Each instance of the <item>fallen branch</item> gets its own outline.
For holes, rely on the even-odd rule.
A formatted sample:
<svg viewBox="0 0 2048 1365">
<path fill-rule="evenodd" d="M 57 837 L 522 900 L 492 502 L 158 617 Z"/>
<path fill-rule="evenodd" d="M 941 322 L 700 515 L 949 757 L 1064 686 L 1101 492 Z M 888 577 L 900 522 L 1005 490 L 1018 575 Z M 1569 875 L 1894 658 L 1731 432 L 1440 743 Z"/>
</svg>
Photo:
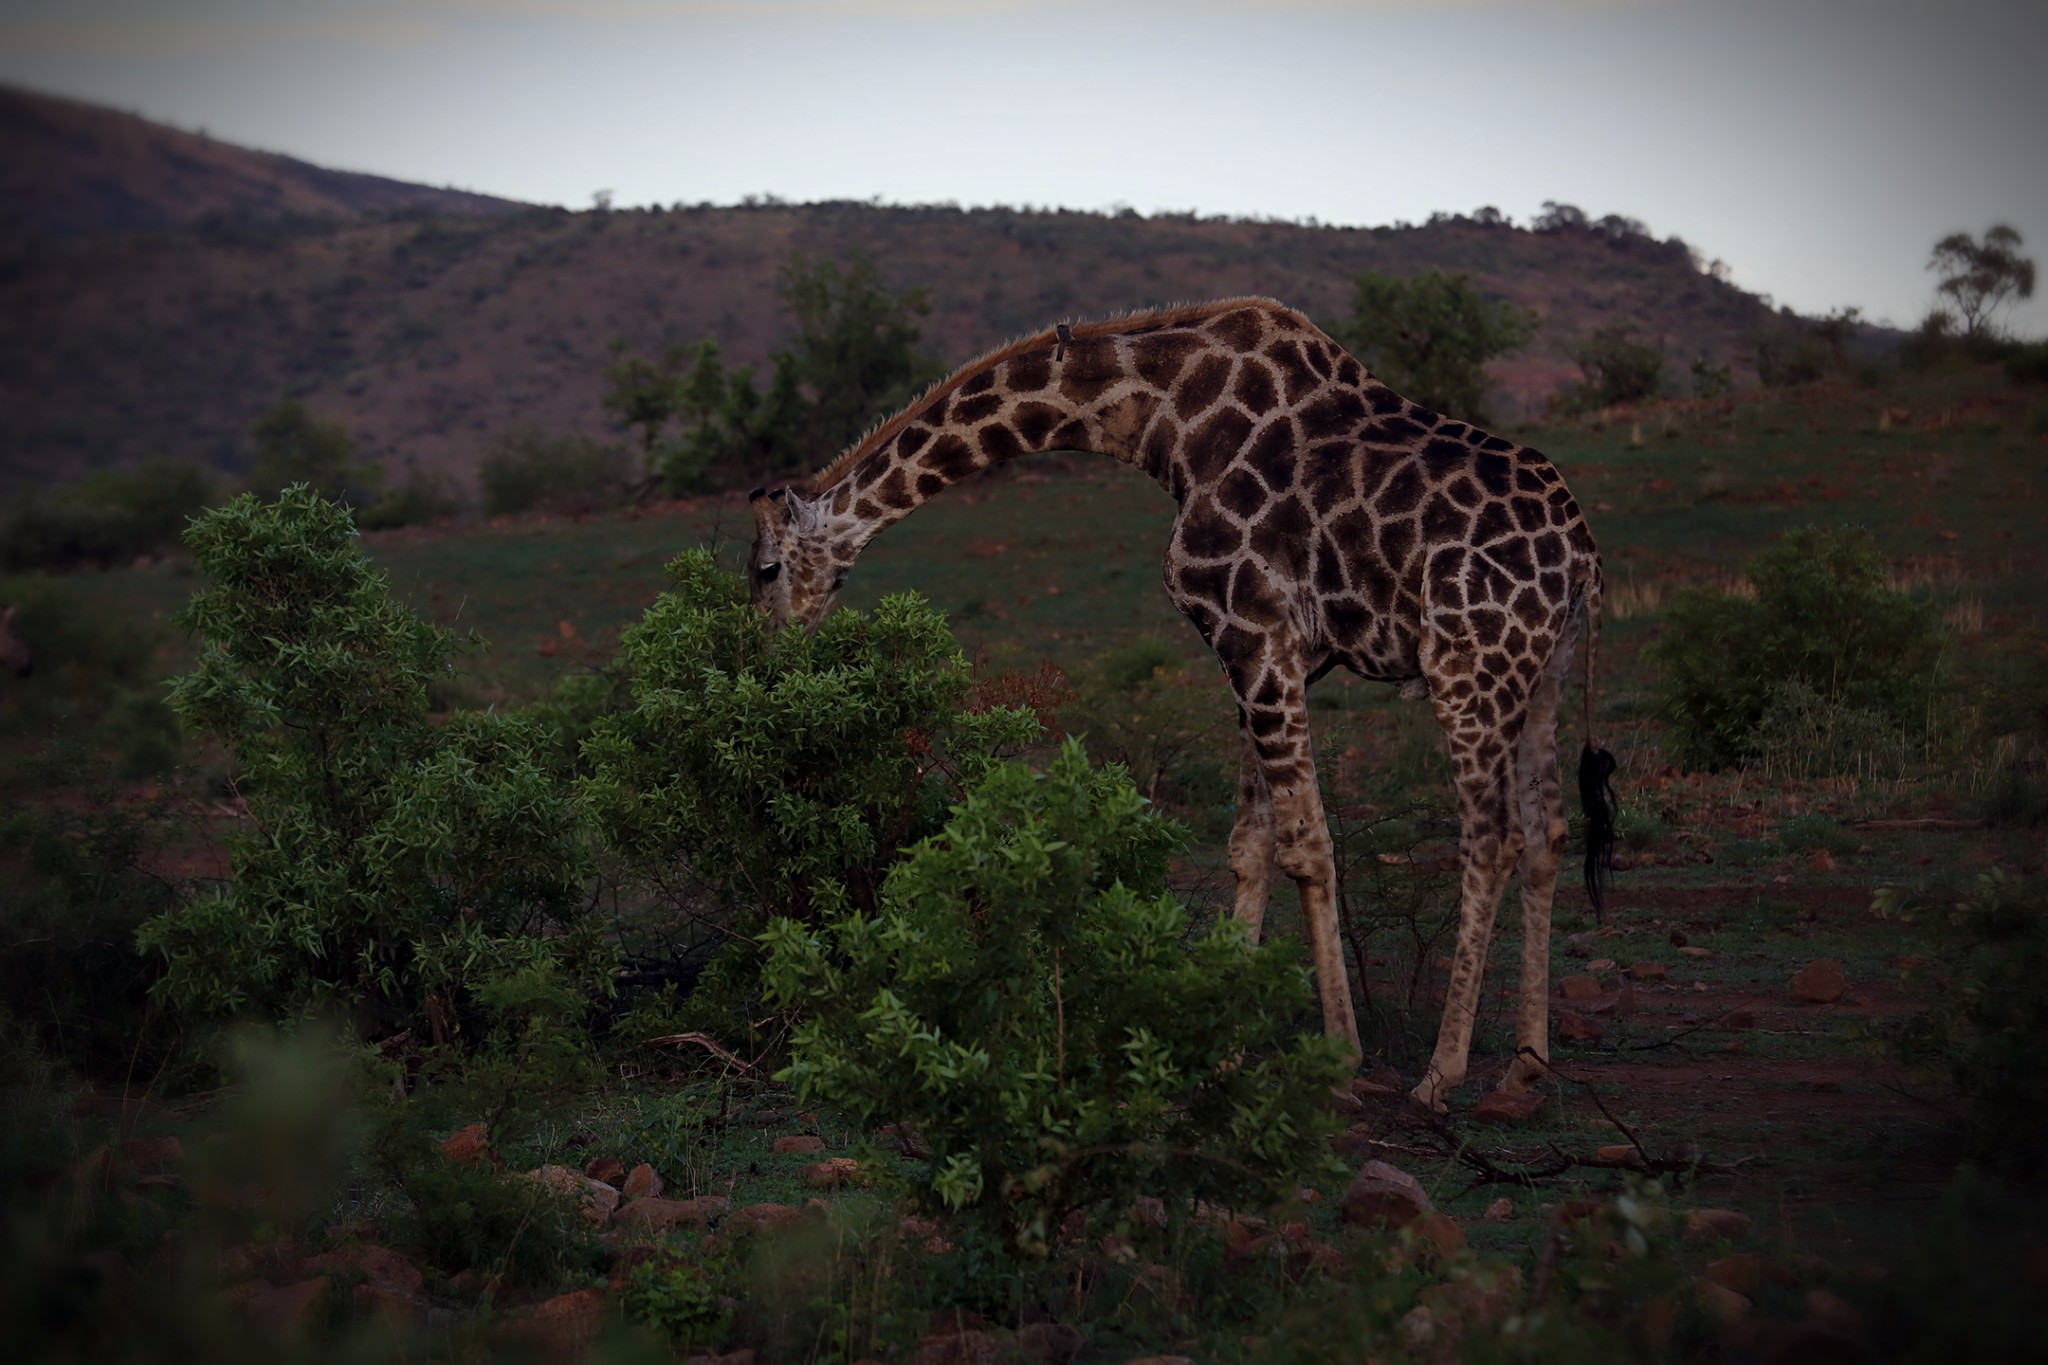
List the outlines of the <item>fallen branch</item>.
<svg viewBox="0 0 2048 1365">
<path fill-rule="evenodd" d="M 647 1039 L 646 1046 L 668 1046 L 689 1044 L 702 1047 L 725 1061 L 730 1065 L 751 1076 L 760 1076 L 758 1068 L 738 1057 L 706 1034 L 693 1031 Z"/>
<path fill-rule="evenodd" d="M 1944 832 L 1962 832 L 1988 828 L 1988 821 L 1981 819 L 1961 819 L 1930 817 L 1878 819 L 1853 822 L 1851 828 L 1862 831 L 1881 832 L 1906 832 L 1921 831 Z"/>
</svg>

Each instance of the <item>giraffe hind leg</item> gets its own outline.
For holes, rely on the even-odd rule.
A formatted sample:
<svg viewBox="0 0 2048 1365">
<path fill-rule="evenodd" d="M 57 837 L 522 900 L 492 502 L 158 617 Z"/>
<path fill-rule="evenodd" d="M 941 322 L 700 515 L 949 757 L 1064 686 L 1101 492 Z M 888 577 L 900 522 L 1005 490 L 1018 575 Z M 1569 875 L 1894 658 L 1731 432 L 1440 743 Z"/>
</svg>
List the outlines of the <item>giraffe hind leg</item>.
<svg viewBox="0 0 2048 1365">
<path fill-rule="evenodd" d="M 1228 861 L 1235 878 L 1234 917 L 1247 925 L 1253 942 L 1259 941 L 1275 858 L 1276 833 L 1273 803 L 1250 728 L 1241 720 L 1242 740 L 1238 804 L 1235 823 L 1230 837 Z"/>
<path fill-rule="evenodd" d="M 1542 1075 L 1549 1057 L 1549 958 L 1552 909 L 1568 827 L 1562 815 L 1562 788 L 1557 765 L 1556 721 L 1559 704 L 1573 651 L 1569 631 L 1556 644 L 1540 676 L 1519 741 L 1517 756 L 1517 800 L 1524 845 L 1518 871 L 1522 902 L 1522 964 L 1516 1019 L 1516 1055 L 1500 1085 L 1503 1092 L 1520 1093 Z"/>
</svg>

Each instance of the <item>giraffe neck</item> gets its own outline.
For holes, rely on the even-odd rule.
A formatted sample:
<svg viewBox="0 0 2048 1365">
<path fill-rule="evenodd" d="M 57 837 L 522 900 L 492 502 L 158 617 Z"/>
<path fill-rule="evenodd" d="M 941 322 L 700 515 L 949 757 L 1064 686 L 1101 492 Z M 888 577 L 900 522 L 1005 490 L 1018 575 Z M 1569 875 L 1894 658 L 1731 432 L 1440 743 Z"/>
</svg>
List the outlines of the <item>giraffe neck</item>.
<svg viewBox="0 0 2048 1365">
<path fill-rule="evenodd" d="M 1175 493 L 1163 450 L 1150 459 L 1140 445 L 1163 394 L 1139 372 L 1137 363 L 1117 334 L 1062 339 L 1047 333 L 1009 348 L 925 396 L 882 428 L 823 477 L 833 479 L 817 496 L 841 543 L 856 552 L 875 536 L 956 482 L 1017 456 L 1055 450 L 1100 454 L 1144 469 Z"/>
</svg>

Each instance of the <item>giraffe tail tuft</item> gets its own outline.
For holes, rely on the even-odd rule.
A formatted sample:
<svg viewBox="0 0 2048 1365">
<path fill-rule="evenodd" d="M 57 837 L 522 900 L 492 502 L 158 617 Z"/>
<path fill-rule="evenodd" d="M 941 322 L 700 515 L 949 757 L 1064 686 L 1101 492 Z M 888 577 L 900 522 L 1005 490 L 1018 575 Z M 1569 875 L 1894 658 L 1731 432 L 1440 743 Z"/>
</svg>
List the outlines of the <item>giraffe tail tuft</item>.
<svg viewBox="0 0 2048 1365">
<path fill-rule="evenodd" d="M 1580 803 L 1586 818 L 1585 886 L 1597 915 L 1604 922 L 1603 894 L 1606 880 L 1611 871 L 1616 834 L 1617 801 L 1610 780 L 1618 764 L 1607 749 L 1594 747 L 1590 742 L 1583 747 L 1578 773 Z"/>
</svg>

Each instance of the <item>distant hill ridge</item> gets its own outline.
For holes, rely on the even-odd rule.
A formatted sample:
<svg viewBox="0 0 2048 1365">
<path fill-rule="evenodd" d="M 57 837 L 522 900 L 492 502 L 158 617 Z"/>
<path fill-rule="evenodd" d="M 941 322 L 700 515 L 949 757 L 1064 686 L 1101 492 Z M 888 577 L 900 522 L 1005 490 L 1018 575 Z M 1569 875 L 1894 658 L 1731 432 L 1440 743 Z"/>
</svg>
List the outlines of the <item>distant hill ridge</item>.
<svg viewBox="0 0 2048 1365">
<path fill-rule="evenodd" d="M 1484 290 L 1535 310 L 1542 319 L 1535 343 L 1494 367 L 1499 415 L 1523 419 L 1576 370 L 1569 352 L 1596 327 L 1621 323 L 1663 343 L 1673 377 L 1700 354 L 1747 374 L 1756 334 L 1779 323 L 1767 303 L 1702 270 L 1683 242 L 1652 240 L 1621 221 L 1539 232 L 1465 216 L 1373 229 L 1171 216 L 841 203 L 569 212 L 321 169 L 70 102 L 0 90 L 0 191 L 12 214 L 0 236 L 0 404 L 10 416 L 0 448 L 0 488 L 40 485 L 159 454 L 234 470 L 245 461 L 249 423 L 287 395 L 345 422 L 394 475 L 412 465 L 469 482 L 488 437 L 512 423 L 603 435 L 600 374 L 614 336 L 642 349 L 715 336 L 733 361 L 763 365 L 790 325 L 776 292 L 778 270 L 793 252 L 870 255 L 894 286 L 930 289 L 926 341 L 949 364 L 1054 320 L 1230 295 L 1271 295 L 1326 320 L 1348 315 L 1352 277 L 1363 271 L 1467 270 Z"/>
</svg>

